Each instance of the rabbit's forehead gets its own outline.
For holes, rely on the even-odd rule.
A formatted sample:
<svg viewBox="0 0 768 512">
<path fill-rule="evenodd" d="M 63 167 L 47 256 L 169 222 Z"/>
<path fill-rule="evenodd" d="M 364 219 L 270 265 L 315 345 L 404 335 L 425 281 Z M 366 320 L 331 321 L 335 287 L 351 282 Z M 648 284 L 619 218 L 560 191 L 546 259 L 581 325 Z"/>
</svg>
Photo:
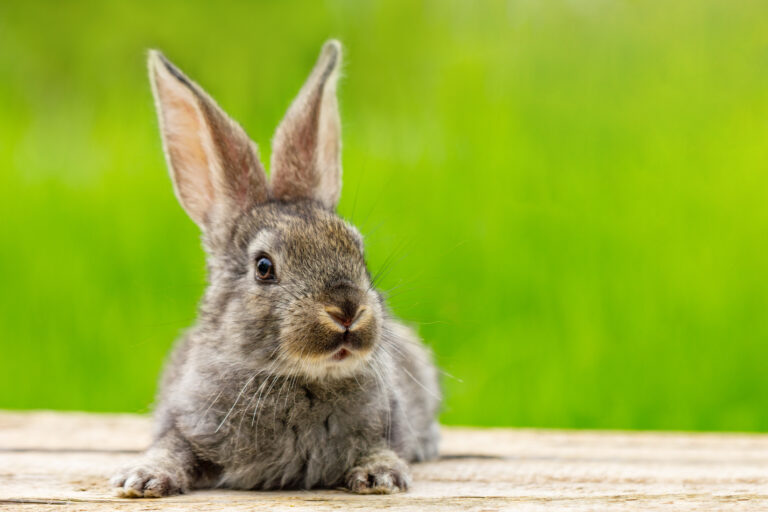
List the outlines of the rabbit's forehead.
<svg viewBox="0 0 768 512">
<path fill-rule="evenodd" d="M 267 252 L 289 260 L 304 261 L 314 258 L 331 258 L 338 259 L 339 263 L 346 262 L 363 261 L 363 248 L 362 237 L 356 229 L 339 218 L 317 220 L 317 219 L 308 220 L 299 218 L 283 219 L 282 220 L 263 227 L 254 234 L 249 246 L 249 253 L 254 256 L 260 252 Z"/>
</svg>

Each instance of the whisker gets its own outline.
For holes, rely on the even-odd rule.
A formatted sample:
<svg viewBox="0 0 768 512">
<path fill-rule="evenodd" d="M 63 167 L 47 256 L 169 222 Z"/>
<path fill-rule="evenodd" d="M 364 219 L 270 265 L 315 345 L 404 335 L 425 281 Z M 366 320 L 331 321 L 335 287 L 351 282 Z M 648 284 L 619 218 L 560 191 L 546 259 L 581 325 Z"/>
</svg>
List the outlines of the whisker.
<svg viewBox="0 0 768 512">
<path fill-rule="evenodd" d="M 195 430 L 196 430 L 202 420 L 208 413 L 213 406 L 218 400 L 221 396 L 223 392 L 223 389 L 218 392 L 218 393 L 215 397 L 207 407 L 203 413 L 199 416 L 197 421 L 195 425 Z"/>
<path fill-rule="evenodd" d="M 401 369 L 416 383 L 421 387 L 429 394 L 433 397 L 438 400 L 441 398 L 437 395 L 431 390 L 427 388 L 424 384 L 411 374 L 408 370 L 403 367 Z"/>
<path fill-rule="evenodd" d="M 246 388 L 253 380 L 256 376 L 254 375 L 245 383 L 236 398 L 232 406 L 227 413 L 217 428 L 214 433 L 218 433 L 221 428 L 237 404 L 239 400 Z"/>
</svg>

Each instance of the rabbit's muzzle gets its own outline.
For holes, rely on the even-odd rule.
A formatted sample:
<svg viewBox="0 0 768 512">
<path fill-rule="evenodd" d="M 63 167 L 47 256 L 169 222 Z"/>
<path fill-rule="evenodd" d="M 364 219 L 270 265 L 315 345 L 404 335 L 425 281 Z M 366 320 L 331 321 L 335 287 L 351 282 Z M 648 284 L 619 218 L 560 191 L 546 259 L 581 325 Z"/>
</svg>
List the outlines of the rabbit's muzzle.
<svg viewBox="0 0 768 512">
<path fill-rule="evenodd" d="M 330 334 L 328 342 L 321 352 L 332 352 L 335 357 L 348 351 L 363 351 L 370 348 L 375 334 L 373 327 L 375 323 L 372 307 L 367 304 L 365 291 L 346 280 L 333 281 L 328 285 L 319 300 L 323 307 L 317 311 L 318 316 L 317 321 Z"/>
<path fill-rule="evenodd" d="M 340 307 L 335 305 L 326 305 L 318 313 L 317 321 L 326 332 L 325 342 L 318 352 L 322 354 L 334 353 L 334 360 L 343 360 L 348 352 L 365 352 L 372 347 L 375 331 L 375 319 L 370 306 L 346 303 Z M 341 353 L 344 357 L 336 357 Z"/>
<path fill-rule="evenodd" d="M 369 358 L 378 339 L 381 319 L 380 306 L 376 303 L 374 294 L 365 288 L 345 283 L 338 283 L 325 287 L 321 293 L 306 297 L 303 306 L 299 306 L 294 310 L 295 314 L 282 331 L 282 340 L 285 351 L 300 361 L 312 363 L 313 373 L 328 371 L 332 373 L 343 367 L 350 371 Z"/>
</svg>

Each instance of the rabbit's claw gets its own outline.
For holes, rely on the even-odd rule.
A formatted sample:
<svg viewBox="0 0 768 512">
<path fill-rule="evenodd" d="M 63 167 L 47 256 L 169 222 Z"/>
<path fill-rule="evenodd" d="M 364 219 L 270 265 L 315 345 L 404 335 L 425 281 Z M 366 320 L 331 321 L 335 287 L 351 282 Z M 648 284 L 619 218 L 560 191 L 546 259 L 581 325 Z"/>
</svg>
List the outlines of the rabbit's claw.
<svg viewBox="0 0 768 512">
<path fill-rule="evenodd" d="M 183 492 L 179 476 L 168 470 L 161 465 L 141 464 L 122 471 L 115 475 L 111 480 L 111 484 L 117 488 L 117 496 L 125 498 L 155 498 L 179 494 Z"/>
<path fill-rule="evenodd" d="M 388 494 L 406 491 L 410 484 L 410 475 L 407 465 L 398 457 L 393 454 L 383 454 L 369 457 L 363 460 L 361 464 L 351 469 L 347 474 L 346 484 L 348 489 L 352 492 L 360 494 Z"/>
</svg>

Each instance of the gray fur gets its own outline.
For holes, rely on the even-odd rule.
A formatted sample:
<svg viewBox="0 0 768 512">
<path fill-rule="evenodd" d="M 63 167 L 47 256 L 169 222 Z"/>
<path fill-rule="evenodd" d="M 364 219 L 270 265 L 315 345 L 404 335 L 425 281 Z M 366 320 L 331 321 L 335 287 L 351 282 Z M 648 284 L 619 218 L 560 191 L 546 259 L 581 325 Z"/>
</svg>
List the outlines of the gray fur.
<svg viewBox="0 0 768 512">
<path fill-rule="evenodd" d="M 406 490 L 410 481 L 407 463 L 436 457 L 438 438 L 436 414 L 440 401 L 437 374 L 429 352 L 415 335 L 392 316 L 366 269 L 360 232 L 332 212 L 340 190 L 339 126 L 312 131 L 318 115 L 303 115 L 299 109 L 334 109 L 323 114 L 326 124 L 338 119 L 335 98 L 329 100 L 323 80 L 335 80 L 341 55 L 338 42 L 328 42 L 316 67 L 290 111 L 272 161 L 283 162 L 268 183 L 249 138 L 202 90 L 156 52 L 150 54 L 150 68 L 171 175 L 180 201 L 202 229 L 210 283 L 201 302 L 197 323 L 178 341 L 166 365 L 156 402 L 154 443 L 141 459 L 112 478 L 119 494 L 128 497 L 164 496 L 202 487 L 224 487 L 240 489 L 323 488 L 345 487 L 358 493 L 386 493 Z M 255 261 L 266 254 L 275 263 L 277 282 L 265 282 L 256 278 Z M 282 152 L 297 152 L 307 155 L 326 153 L 321 162 L 316 156 L 311 172 L 300 167 L 302 159 Z M 193 134 L 184 133 L 185 125 L 196 128 Z M 330 173 L 329 180 L 316 177 L 317 173 Z M 168 118 L 176 131 L 168 134 Z M 287 132 L 315 134 L 298 137 Z"/>
</svg>

